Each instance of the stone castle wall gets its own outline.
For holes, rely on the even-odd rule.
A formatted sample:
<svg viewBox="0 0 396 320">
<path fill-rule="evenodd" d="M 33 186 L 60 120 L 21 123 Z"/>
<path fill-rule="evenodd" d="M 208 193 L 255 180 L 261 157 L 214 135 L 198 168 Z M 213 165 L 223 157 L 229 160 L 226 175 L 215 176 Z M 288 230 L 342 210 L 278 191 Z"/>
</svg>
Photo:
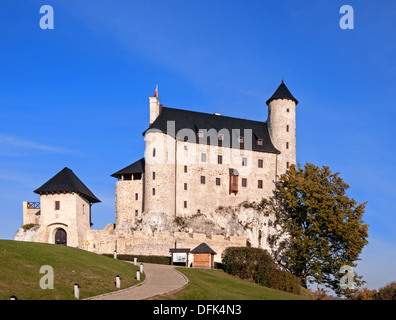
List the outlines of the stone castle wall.
<svg viewBox="0 0 396 320">
<path fill-rule="evenodd" d="M 87 237 L 89 244 L 87 250 L 95 253 L 102 254 L 106 253 L 111 255 L 116 249 L 118 254 L 141 255 L 147 255 L 170 256 L 170 248 L 186 248 L 193 249 L 203 242 L 210 246 L 216 252 L 215 261 L 220 263 L 222 253 L 225 248 L 233 246 L 242 247 L 246 246 L 246 238 L 242 236 L 225 236 L 217 235 L 207 236 L 204 234 L 196 233 L 176 232 L 172 233 L 166 232 L 155 232 L 152 234 L 141 231 L 135 231 L 131 233 L 116 232 L 109 224 L 104 230 L 89 230 Z"/>
</svg>

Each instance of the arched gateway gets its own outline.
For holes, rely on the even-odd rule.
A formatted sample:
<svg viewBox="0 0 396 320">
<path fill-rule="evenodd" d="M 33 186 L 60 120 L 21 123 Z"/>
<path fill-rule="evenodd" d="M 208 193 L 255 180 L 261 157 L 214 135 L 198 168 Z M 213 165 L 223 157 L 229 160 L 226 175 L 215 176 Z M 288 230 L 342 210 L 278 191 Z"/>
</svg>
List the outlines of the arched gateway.
<svg viewBox="0 0 396 320">
<path fill-rule="evenodd" d="M 55 244 L 63 245 L 67 245 L 67 234 L 65 230 L 63 229 L 58 229 L 55 234 Z"/>
</svg>

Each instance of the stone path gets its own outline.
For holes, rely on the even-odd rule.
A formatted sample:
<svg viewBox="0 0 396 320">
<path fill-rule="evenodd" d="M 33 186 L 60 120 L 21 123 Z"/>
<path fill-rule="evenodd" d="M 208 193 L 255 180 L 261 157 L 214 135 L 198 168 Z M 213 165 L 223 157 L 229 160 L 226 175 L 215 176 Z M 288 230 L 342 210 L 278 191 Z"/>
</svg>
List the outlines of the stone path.
<svg viewBox="0 0 396 320">
<path fill-rule="evenodd" d="M 157 295 L 174 291 L 182 287 L 188 283 L 188 279 L 181 273 L 175 270 L 174 266 L 166 265 L 143 263 L 146 278 L 142 283 L 126 289 L 89 298 L 86 300 L 142 300 Z"/>
</svg>

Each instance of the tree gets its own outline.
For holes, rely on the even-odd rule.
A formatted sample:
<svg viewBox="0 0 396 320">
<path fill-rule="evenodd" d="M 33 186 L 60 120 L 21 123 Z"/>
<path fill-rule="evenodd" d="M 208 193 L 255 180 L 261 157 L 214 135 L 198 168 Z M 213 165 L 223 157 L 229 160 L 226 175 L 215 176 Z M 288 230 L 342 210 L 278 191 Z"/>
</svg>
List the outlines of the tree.
<svg viewBox="0 0 396 320">
<path fill-rule="evenodd" d="M 321 284 L 333 290 L 338 294 L 344 294 L 349 291 L 350 287 L 345 290 L 339 286 L 343 277 L 349 276 L 347 284 L 359 286 L 364 283 L 360 275 L 340 273 L 341 266 L 354 267 L 363 248 L 368 242 L 368 226 L 362 219 L 366 203 L 358 204 L 353 198 L 349 198 L 345 192 L 350 188 L 337 173 L 332 173 L 327 165 L 320 168 L 307 162 L 304 167 L 292 165 L 286 173 L 280 177 L 276 184 L 275 196 L 269 202 L 264 201 L 267 206 L 270 202 L 275 206 L 276 222 L 281 228 L 283 234 L 288 234 L 279 241 L 283 252 L 281 258 L 277 262 L 290 272 L 300 278 L 301 285 L 307 289 L 307 282 Z"/>
</svg>

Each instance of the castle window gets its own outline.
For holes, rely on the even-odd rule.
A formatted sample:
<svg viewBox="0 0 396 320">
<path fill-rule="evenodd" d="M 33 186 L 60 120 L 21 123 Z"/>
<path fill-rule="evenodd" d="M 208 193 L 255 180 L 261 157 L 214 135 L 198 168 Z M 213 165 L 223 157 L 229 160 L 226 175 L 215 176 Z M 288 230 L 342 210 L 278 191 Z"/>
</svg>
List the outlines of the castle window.
<svg viewBox="0 0 396 320">
<path fill-rule="evenodd" d="M 152 191 L 152 195 L 155 196 L 155 188 L 153 188 Z"/>
<path fill-rule="evenodd" d="M 138 216 L 138 210 L 135 210 L 135 216 Z"/>
<path fill-rule="evenodd" d="M 243 136 L 239 136 L 239 143 L 243 143 L 244 141 L 244 137 Z"/>
<path fill-rule="evenodd" d="M 289 142 L 286 142 L 286 149 L 289 149 Z"/>
<path fill-rule="evenodd" d="M 287 108 L 287 112 L 289 112 L 289 108 Z"/>
<path fill-rule="evenodd" d="M 218 164 L 222 164 L 222 155 L 218 155 Z"/>
<path fill-rule="evenodd" d="M 263 159 L 258 159 L 258 166 L 259 168 L 263 168 Z"/>
<path fill-rule="evenodd" d="M 187 201 L 184 201 L 184 208 L 187 208 Z"/>
<path fill-rule="evenodd" d="M 289 167 L 289 162 L 287 162 L 286 164 L 287 170 Z"/>
<path fill-rule="evenodd" d="M 247 179 L 246 178 L 242 178 L 242 187 L 247 187 Z"/>
<path fill-rule="evenodd" d="M 134 173 L 133 176 L 133 180 L 141 180 L 142 178 L 142 173 Z"/>
<path fill-rule="evenodd" d="M 263 139 L 258 139 L 257 141 L 257 145 L 258 145 L 262 146 L 263 144 Z"/>
<path fill-rule="evenodd" d="M 286 126 L 286 131 L 289 132 L 289 125 Z"/>
<path fill-rule="evenodd" d="M 184 166 L 184 172 L 187 173 L 187 166 Z"/>
<path fill-rule="evenodd" d="M 184 190 L 187 190 L 187 183 L 184 183 Z"/>
<path fill-rule="evenodd" d="M 201 162 L 206 162 L 206 153 L 201 153 Z"/>
<path fill-rule="evenodd" d="M 200 178 L 201 184 L 205 184 L 205 176 L 201 176 Z"/>
<path fill-rule="evenodd" d="M 263 188 L 263 180 L 258 180 L 258 188 L 261 189 Z"/>
<path fill-rule="evenodd" d="M 151 173 L 153 174 L 153 179 L 154 181 L 156 177 L 156 173 L 155 172 Z"/>
<path fill-rule="evenodd" d="M 242 166 L 247 166 L 247 158 L 246 157 L 242 157 Z"/>
<path fill-rule="evenodd" d="M 230 193 L 237 193 L 238 191 L 238 176 L 234 174 L 235 173 L 230 171 Z"/>
<path fill-rule="evenodd" d="M 197 213 L 200 214 L 201 212 L 200 208 L 199 210 L 198 208 Z"/>
<path fill-rule="evenodd" d="M 156 150 L 157 149 L 153 148 L 153 157 L 157 156 L 156 155 Z"/>
<path fill-rule="evenodd" d="M 216 185 L 219 186 L 220 186 L 221 182 L 221 179 L 220 178 L 216 178 Z"/>
<path fill-rule="evenodd" d="M 55 210 L 60 210 L 60 201 L 55 201 Z"/>
<path fill-rule="evenodd" d="M 123 177 L 123 180 L 132 180 L 132 174 L 125 174 L 121 177 Z"/>
<path fill-rule="evenodd" d="M 135 193 L 135 200 L 138 200 L 138 193 Z"/>
</svg>

